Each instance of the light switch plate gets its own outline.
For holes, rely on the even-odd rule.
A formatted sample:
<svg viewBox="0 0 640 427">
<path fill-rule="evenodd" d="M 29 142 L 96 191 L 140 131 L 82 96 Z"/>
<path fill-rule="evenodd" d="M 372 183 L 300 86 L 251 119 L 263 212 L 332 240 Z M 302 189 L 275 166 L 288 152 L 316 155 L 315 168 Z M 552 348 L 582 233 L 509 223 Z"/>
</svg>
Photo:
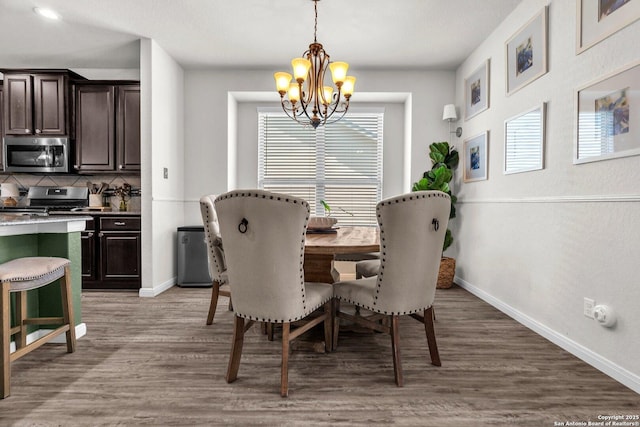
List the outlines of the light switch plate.
<svg viewBox="0 0 640 427">
<path fill-rule="evenodd" d="M 594 317 L 594 313 L 593 313 L 595 305 L 595 300 L 584 297 L 584 314 L 585 316 L 593 319 Z"/>
<path fill-rule="evenodd" d="M 163 169 L 163 175 L 164 179 L 168 179 L 168 169 L 169 168 L 165 167 Z"/>
</svg>

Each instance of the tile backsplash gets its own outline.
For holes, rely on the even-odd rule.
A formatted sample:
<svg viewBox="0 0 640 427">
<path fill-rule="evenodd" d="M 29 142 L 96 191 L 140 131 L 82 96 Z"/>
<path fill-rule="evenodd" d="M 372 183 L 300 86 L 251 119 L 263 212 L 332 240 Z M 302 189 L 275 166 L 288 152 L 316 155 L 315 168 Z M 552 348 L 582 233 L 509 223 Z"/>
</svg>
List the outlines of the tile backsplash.
<svg viewBox="0 0 640 427">
<path fill-rule="evenodd" d="M 26 195 L 30 186 L 67 186 L 86 187 L 88 182 L 99 185 L 103 182 L 108 183 L 108 189 L 112 190 L 126 183 L 131 184 L 133 191 L 139 191 L 141 180 L 140 176 L 100 175 L 43 175 L 21 174 L 13 174 L 11 175 L 0 176 L 0 183 L 16 183 L 20 190 L 21 196 L 18 200 L 18 206 L 26 206 L 29 202 Z M 104 206 L 111 206 L 113 211 L 118 211 L 120 202 L 119 198 L 114 196 L 110 197 L 104 197 Z M 139 196 L 133 196 L 128 202 L 128 211 L 140 211 L 141 201 Z"/>
</svg>

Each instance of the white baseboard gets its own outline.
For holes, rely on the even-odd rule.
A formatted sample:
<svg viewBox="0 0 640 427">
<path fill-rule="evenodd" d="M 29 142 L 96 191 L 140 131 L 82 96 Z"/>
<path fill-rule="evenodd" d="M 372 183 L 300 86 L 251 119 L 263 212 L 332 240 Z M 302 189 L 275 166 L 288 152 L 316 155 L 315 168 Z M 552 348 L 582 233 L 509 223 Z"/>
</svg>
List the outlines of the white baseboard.
<svg viewBox="0 0 640 427">
<path fill-rule="evenodd" d="M 27 345 L 46 335 L 52 331 L 52 329 L 40 329 L 27 335 Z M 86 335 L 87 331 L 86 323 L 81 323 L 75 326 L 76 340 Z M 66 334 L 61 334 L 54 338 L 50 341 L 51 343 L 64 344 L 66 343 Z M 14 340 L 10 342 L 10 352 L 14 352 L 16 349 Z"/>
<path fill-rule="evenodd" d="M 174 277 L 157 286 L 150 288 L 141 288 L 139 291 L 139 297 L 154 297 L 169 289 L 174 286 L 177 282 L 177 277 Z"/>
<path fill-rule="evenodd" d="M 456 276 L 454 282 L 463 288 L 533 331 L 547 339 L 602 372 L 636 392 L 640 395 L 640 376 L 633 373 L 572 340 L 521 312 L 466 281 Z"/>
</svg>

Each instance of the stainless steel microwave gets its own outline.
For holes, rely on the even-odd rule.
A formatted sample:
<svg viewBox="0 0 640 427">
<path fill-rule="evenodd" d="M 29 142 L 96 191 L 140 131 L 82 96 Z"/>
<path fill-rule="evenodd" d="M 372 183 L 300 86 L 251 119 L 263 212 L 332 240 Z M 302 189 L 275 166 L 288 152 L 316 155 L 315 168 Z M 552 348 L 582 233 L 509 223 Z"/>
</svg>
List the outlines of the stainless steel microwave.
<svg viewBox="0 0 640 427">
<path fill-rule="evenodd" d="M 3 156 L 4 172 L 11 172 L 52 173 L 56 172 L 69 173 L 70 147 L 69 138 L 31 137 L 5 137 L 3 140 Z"/>
</svg>

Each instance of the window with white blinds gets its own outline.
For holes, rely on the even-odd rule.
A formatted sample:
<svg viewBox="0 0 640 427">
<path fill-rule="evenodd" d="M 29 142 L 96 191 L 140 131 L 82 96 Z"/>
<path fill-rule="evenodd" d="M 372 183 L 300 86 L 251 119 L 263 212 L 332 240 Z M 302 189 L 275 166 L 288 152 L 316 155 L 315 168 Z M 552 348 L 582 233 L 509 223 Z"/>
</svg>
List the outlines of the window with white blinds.
<svg viewBox="0 0 640 427">
<path fill-rule="evenodd" d="M 324 216 L 324 209 L 320 201 L 324 200 L 331 208 L 331 216 L 337 217 L 341 225 L 377 225 L 375 209 L 377 203 L 382 197 L 383 110 L 374 112 L 350 113 L 339 121 L 316 129 L 300 125 L 281 112 L 258 111 L 259 125 L 258 188 L 302 197 L 310 203 L 312 215 Z"/>
<path fill-rule="evenodd" d="M 540 107 L 529 111 L 509 120 L 505 124 L 505 173 L 514 173 L 543 169 L 544 140 L 544 129 L 545 103 Z"/>
</svg>

